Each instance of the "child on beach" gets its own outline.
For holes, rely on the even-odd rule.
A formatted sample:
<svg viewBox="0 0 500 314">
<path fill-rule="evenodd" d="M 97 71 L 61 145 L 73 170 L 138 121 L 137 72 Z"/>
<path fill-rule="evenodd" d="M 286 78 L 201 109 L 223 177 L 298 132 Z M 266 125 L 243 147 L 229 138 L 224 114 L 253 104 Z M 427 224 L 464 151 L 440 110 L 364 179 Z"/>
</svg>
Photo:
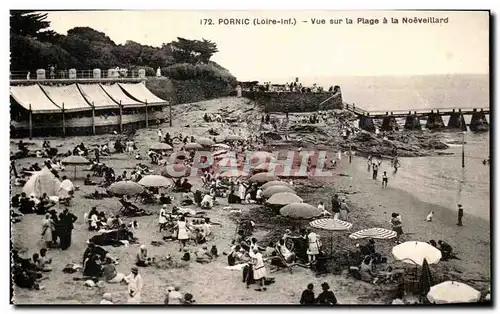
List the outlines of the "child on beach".
<svg viewBox="0 0 500 314">
<path fill-rule="evenodd" d="M 388 178 L 387 173 L 388 172 L 384 171 L 382 179 L 382 186 L 383 188 L 387 188 Z"/>
</svg>

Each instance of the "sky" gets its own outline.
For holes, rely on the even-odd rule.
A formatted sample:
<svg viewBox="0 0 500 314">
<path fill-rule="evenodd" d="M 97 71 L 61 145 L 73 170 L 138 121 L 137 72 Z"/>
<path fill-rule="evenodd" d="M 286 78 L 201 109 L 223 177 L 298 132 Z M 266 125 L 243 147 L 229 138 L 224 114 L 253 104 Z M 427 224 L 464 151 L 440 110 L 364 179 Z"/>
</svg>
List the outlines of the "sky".
<svg viewBox="0 0 500 314">
<path fill-rule="evenodd" d="M 118 44 L 131 40 L 147 45 L 160 46 L 181 37 L 192 39 L 208 39 L 217 43 L 219 51 L 212 59 L 225 67 L 241 81 L 250 80 L 263 81 L 286 77 L 359 76 L 457 74 L 489 74 L 489 19 L 488 12 L 475 11 L 272 11 L 145 11 L 80 11 L 50 12 L 48 18 L 54 31 L 64 34 L 73 27 L 87 26 L 105 33 Z M 402 24 L 402 17 L 415 18 L 447 18 L 447 23 L 429 24 Z M 297 25 L 253 25 L 253 19 L 295 19 Z M 224 25 L 219 19 L 249 18 L 251 25 Z M 376 20 L 378 24 L 364 23 L 357 19 Z M 312 24 L 312 19 L 318 20 L 325 19 L 326 24 Z M 342 24 L 330 24 L 330 19 L 342 19 Z M 211 19 L 214 25 L 203 25 L 204 19 Z M 393 24 L 391 18 L 397 18 L 400 24 Z M 346 24 L 347 18 L 353 19 L 353 24 Z M 388 24 L 383 23 L 384 18 L 388 18 Z"/>
</svg>

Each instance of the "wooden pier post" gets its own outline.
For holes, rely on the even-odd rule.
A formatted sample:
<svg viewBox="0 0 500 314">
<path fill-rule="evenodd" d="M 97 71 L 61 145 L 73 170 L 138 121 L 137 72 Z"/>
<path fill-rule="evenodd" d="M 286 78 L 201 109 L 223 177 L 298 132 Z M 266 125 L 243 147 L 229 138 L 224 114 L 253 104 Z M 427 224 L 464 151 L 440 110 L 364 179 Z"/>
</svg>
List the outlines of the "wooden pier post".
<svg viewBox="0 0 500 314">
<path fill-rule="evenodd" d="M 63 102 L 62 104 L 62 123 L 63 139 L 66 135 L 66 129 L 65 112 L 65 107 Z"/>
<path fill-rule="evenodd" d="M 32 130 L 33 126 L 32 115 L 32 108 L 30 103 L 29 106 L 29 138 L 31 141 L 32 137 Z"/>
<path fill-rule="evenodd" d="M 92 109 L 92 130 L 94 136 L 96 134 L 95 121 L 95 109 L 93 101 L 91 105 Z"/>
</svg>

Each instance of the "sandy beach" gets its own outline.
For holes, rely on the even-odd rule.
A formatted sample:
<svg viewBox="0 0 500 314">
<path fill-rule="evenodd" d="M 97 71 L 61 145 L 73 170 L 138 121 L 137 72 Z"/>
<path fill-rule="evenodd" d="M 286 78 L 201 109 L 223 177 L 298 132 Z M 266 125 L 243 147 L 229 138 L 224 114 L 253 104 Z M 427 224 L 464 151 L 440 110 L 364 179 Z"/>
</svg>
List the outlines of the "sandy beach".
<svg viewBox="0 0 500 314">
<path fill-rule="evenodd" d="M 431 270 L 438 281 L 457 280 L 468 284 L 484 293 L 488 287 L 490 279 L 490 222 L 467 214 L 466 207 L 463 227 L 456 226 L 456 211 L 421 201 L 389 184 L 388 189 L 382 189 L 380 181 L 372 180 L 369 173 L 357 170 L 345 157 L 339 163 L 333 177 L 321 177 L 296 181 L 298 195 L 315 207 L 322 200 L 330 210 L 330 198 L 335 193 L 345 195 L 351 208 L 350 220 L 353 224 L 351 233 L 369 227 L 381 227 L 390 229 L 390 215 L 394 212 L 401 213 L 405 234 L 403 240 L 427 241 L 431 239 L 446 241 L 452 245 L 460 260 L 452 260 L 431 265 Z M 227 258 L 222 255 L 209 264 L 190 263 L 189 267 L 184 269 L 159 269 L 152 267 L 140 269 L 144 280 L 143 303 L 154 304 L 163 303 L 167 287 L 179 284 L 182 292 L 190 292 L 198 304 L 297 304 L 301 293 L 308 283 L 313 283 L 319 292 L 321 282 L 328 282 L 341 304 L 381 304 L 390 302 L 391 294 L 379 286 L 373 285 L 350 278 L 344 273 L 338 275 L 328 274 L 317 277 L 310 269 L 294 268 L 293 275 L 284 270 L 271 274 L 277 281 L 265 292 L 258 292 L 253 289 L 246 289 L 241 280 L 241 272 L 226 270 Z M 72 275 L 62 273 L 62 269 L 68 262 L 80 263 L 88 239 L 96 233 L 88 231 L 82 217 L 94 206 L 107 213 L 117 212 L 119 204 L 116 198 L 107 198 L 100 201 L 84 199 L 83 195 L 103 188 L 82 185 L 86 172 L 78 171 L 75 184 L 81 187 L 69 208 L 78 217 L 73 234 L 72 245 L 68 251 L 50 250 L 48 254 L 52 257 L 54 270 L 48 274 L 49 279 L 42 281 L 46 289 L 39 291 L 15 288 L 15 304 L 86 304 L 99 303 L 104 292 L 112 292 L 115 303 L 126 303 L 127 295 L 126 286 L 106 284 L 97 288 L 87 288 L 79 281 L 74 281 Z M 191 104 L 175 106 L 173 112 L 174 126 L 160 125 L 164 133 L 207 136 L 207 129 L 216 128 L 223 135 L 233 131 L 243 136 L 257 133 L 262 113 L 246 99 L 229 97 Z M 151 241 L 159 241 L 162 236 L 157 227 L 160 205 L 139 205 L 144 209 L 154 212 L 153 216 L 135 218 L 141 227 L 133 233 L 139 238 L 139 242 L 148 246 L 149 254 L 153 256 L 162 256 L 169 254 L 180 259 L 177 242 L 166 242 L 158 247 L 150 245 Z M 40 237 L 42 216 L 31 214 L 24 216 L 22 222 L 12 225 L 12 240 L 14 248 L 19 249 L 23 257 L 29 257 L 41 248 Z M 227 204 L 227 199 L 218 198 L 220 205 L 209 211 L 208 215 L 212 221 L 221 224 L 213 227 L 215 239 L 207 245 L 217 245 L 219 252 L 228 251 L 236 227 L 235 222 L 236 217 L 223 209 Z M 73 138 L 48 138 L 53 146 L 64 152 L 83 141 L 87 147 L 94 144 L 113 141 L 113 135 Z M 134 244 L 127 247 L 105 247 L 112 255 L 119 258 L 118 272 L 128 273 L 135 260 L 139 245 Z M 123 154 L 116 154 L 108 157 L 102 157 L 102 161 L 114 168 L 117 175 L 125 170 L 130 171 L 137 162 Z M 157 142 L 156 128 L 139 129 L 134 139 L 143 157 L 150 145 Z M 236 123 L 224 126 L 217 122 L 205 123 L 202 118 L 204 113 L 222 113 L 240 120 Z M 357 241 L 349 240 L 347 231 L 333 235 L 335 249 L 354 248 Z M 281 227 L 271 230 L 258 222 L 254 236 L 264 243 L 280 231 Z M 392 262 L 391 248 L 394 241 L 377 241 L 377 249 Z M 18 169 L 42 160 L 33 158 L 26 158 L 15 162 Z M 242 215 L 252 216 L 253 205 L 231 205 L 242 209 Z M 41 146 L 43 139 L 23 140 L 34 144 L 30 149 Z M 434 211 L 434 220 L 426 223 L 425 218 L 430 211 Z M 69 166 L 63 174 L 72 179 L 73 169 Z M 158 175 L 161 167 L 149 165 L 148 159 L 143 162 L 148 164 Z M 192 178 L 195 188 L 201 186 L 201 180 Z M 11 140 L 11 151 L 15 151 L 17 140 Z M 174 193 L 174 204 L 178 204 L 180 194 Z M 20 188 L 12 187 L 12 193 L 20 193 Z M 55 209 L 59 212 L 65 207 L 56 205 Z M 326 240 L 331 235 L 320 232 Z M 197 248 L 190 246 L 192 253 Z M 302 225 L 308 222 L 295 222 Z"/>
</svg>

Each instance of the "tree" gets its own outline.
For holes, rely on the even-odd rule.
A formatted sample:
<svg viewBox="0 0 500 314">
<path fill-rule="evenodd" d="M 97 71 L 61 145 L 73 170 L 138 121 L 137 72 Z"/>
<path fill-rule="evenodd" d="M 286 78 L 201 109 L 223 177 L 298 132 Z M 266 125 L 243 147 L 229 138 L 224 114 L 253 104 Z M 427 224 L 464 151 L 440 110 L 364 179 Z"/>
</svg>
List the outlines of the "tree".
<svg viewBox="0 0 500 314">
<path fill-rule="evenodd" d="M 10 31 L 12 35 L 16 35 L 25 36 L 36 37 L 43 30 L 50 26 L 50 22 L 46 20 L 48 13 L 37 13 L 36 11 L 18 10 L 11 10 L 10 13 Z"/>
</svg>

